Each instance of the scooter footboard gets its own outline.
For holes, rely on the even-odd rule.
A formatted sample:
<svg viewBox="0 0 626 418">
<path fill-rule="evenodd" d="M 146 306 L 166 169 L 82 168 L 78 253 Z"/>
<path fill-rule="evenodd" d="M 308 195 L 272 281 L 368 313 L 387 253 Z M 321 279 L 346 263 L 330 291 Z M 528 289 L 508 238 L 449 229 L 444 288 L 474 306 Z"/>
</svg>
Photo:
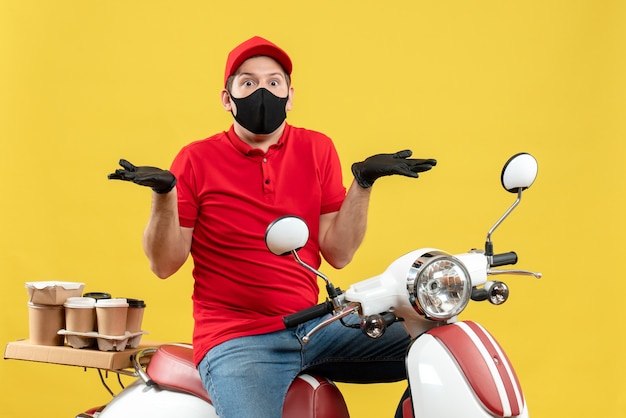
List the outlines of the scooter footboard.
<svg viewBox="0 0 626 418">
<path fill-rule="evenodd" d="M 503 350 L 491 335 L 479 324 L 469 321 L 465 321 L 431 329 L 416 339 L 410 347 L 407 359 L 407 367 L 415 416 L 511 417 L 528 417 L 527 409 L 519 381 L 511 364 Z"/>
</svg>

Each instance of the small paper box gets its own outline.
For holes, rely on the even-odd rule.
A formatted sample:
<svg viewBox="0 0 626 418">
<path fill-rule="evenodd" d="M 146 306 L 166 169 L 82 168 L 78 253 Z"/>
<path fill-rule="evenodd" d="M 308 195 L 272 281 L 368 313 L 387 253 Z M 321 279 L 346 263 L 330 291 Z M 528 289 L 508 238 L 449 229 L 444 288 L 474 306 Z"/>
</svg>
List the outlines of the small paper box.
<svg viewBox="0 0 626 418">
<path fill-rule="evenodd" d="M 29 302 L 45 305 L 63 305 L 67 299 L 66 298 L 80 296 L 84 288 L 84 283 L 74 282 L 48 281 L 39 281 L 37 282 L 27 282 L 26 285 L 29 297 Z"/>
</svg>

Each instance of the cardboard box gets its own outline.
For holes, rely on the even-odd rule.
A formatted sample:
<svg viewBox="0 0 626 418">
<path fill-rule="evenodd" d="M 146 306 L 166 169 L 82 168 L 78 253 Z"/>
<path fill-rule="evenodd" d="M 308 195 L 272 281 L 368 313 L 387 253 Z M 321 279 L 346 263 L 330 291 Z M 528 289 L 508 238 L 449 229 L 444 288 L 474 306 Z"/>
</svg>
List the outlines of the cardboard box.
<svg viewBox="0 0 626 418">
<path fill-rule="evenodd" d="M 14 359 L 65 365 L 94 368 L 109 370 L 119 370 L 133 367 L 131 360 L 131 356 L 135 353 L 145 348 L 157 347 L 163 343 L 146 341 L 141 343 L 135 348 L 119 351 L 110 352 L 93 349 L 77 349 L 66 346 L 47 346 L 31 344 L 28 340 L 20 340 L 7 344 L 4 354 L 4 359 Z"/>
<path fill-rule="evenodd" d="M 36 304 L 49 305 L 63 305 L 67 299 L 67 298 L 80 296 L 84 287 L 84 283 L 74 282 L 44 281 L 40 282 L 27 282 L 26 287 L 29 298 L 29 302 Z"/>
</svg>

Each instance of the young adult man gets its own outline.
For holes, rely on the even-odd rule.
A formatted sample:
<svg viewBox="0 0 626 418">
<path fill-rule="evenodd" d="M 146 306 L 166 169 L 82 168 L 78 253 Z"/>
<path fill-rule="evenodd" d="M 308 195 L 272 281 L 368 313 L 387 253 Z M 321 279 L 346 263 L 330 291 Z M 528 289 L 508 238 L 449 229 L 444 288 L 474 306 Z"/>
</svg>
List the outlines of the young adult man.
<svg viewBox="0 0 626 418">
<path fill-rule="evenodd" d="M 282 317 L 318 303 L 318 288 L 315 276 L 287 258 L 274 256 L 265 248 L 264 237 L 267 226 L 277 217 L 289 214 L 303 218 L 311 229 L 310 240 L 298 254 L 309 265 L 319 267 L 322 257 L 335 268 L 342 268 L 349 263 L 364 237 L 371 186 L 378 177 L 397 174 L 412 177 L 433 167 L 437 161 L 430 159 L 410 159 L 411 151 L 373 156 L 351 166 L 355 178 L 347 192 L 343 185 L 339 160 L 332 141 L 321 133 L 292 126 L 286 122 L 286 114 L 293 106 L 292 63 L 285 51 L 263 38 L 253 37 L 234 48 L 228 56 L 221 99 L 224 109 L 232 113 L 234 120 L 229 130 L 187 145 L 177 155 L 169 171 L 147 166 L 137 167 L 126 161 L 108 178 L 131 181 L 154 190 L 150 217 L 144 234 L 143 245 L 153 271 L 159 278 L 167 278 L 177 271 L 191 254 L 194 262 L 194 359 L 218 414 L 222 418 L 280 418 L 284 397 L 291 382 L 302 370 L 314 370 L 341 381 L 392 381 L 405 378 L 404 355 L 409 340 L 401 326 L 392 326 L 380 340 L 370 340 L 358 330 L 347 330 L 338 324 L 324 329 L 305 345 L 301 338 L 320 321 L 313 320 L 293 329 L 285 329 Z"/>
</svg>

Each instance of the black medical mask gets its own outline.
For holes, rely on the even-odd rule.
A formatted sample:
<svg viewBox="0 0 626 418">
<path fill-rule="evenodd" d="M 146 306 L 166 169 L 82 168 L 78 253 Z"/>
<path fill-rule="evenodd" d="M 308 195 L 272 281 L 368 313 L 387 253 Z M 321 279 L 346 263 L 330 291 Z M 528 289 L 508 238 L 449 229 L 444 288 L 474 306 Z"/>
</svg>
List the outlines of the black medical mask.
<svg viewBox="0 0 626 418">
<path fill-rule="evenodd" d="M 265 135 L 274 132 L 283 122 L 286 118 L 286 104 L 289 97 L 281 98 L 274 95 L 268 90 L 264 88 L 260 88 L 248 96 L 243 98 L 236 98 L 231 95 L 231 98 L 236 106 L 237 114 L 232 113 L 236 121 L 243 127 L 254 134 Z"/>
</svg>

